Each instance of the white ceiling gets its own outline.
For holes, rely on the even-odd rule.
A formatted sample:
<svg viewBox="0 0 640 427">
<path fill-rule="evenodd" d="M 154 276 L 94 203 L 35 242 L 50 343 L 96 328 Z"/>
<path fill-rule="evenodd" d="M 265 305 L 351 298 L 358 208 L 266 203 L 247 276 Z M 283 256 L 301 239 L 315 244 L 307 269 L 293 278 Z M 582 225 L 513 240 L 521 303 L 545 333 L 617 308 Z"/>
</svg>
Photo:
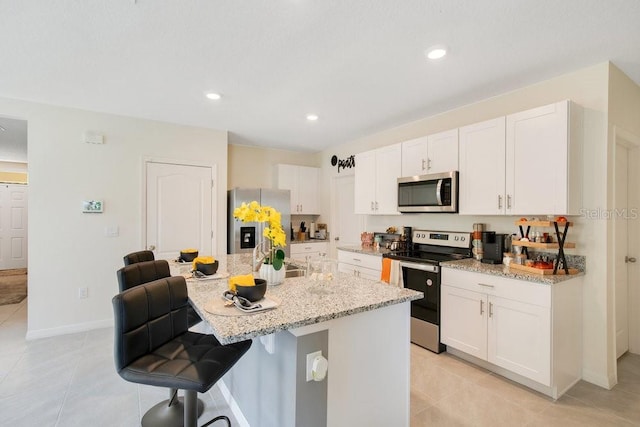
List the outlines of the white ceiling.
<svg viewBox="0 0 640 427">
<path fill-rule="evenodd" d="M 578 69 L 610 60 L 640 84 L 640 0 L 192 0 L 33 0 L 0 0 L 0 96 L 225 130 L 230 131 L 230 142 L 300 150 L 316 151 Z M 426 60 L 423 50 L 435 44 L 446 44 L 451 54 L 435 64 Z M 203 97 L 206 91 L 220 92 L 224 98 L 214 102 Z M 307 112 L 320 115 L 314 124 L 305 119 Z"/>
</svg>

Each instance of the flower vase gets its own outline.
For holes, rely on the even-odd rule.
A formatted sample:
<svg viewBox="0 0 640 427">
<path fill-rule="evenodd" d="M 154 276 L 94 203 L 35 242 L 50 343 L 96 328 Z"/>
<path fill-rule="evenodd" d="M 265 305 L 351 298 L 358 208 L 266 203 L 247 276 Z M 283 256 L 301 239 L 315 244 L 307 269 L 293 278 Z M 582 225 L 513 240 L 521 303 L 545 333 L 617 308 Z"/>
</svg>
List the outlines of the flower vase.
<svg viewBox="0 0 640 427">
<path fill-rule="evenodd" d="M 272 264 L 263 264 L 260 268 L 259 273 L 261 278 L 266 280 L 268 286 L 283 284 L 285 277 L 286 269 L 284 266 L 279 270 L 275 270 Z"/>
</svg>

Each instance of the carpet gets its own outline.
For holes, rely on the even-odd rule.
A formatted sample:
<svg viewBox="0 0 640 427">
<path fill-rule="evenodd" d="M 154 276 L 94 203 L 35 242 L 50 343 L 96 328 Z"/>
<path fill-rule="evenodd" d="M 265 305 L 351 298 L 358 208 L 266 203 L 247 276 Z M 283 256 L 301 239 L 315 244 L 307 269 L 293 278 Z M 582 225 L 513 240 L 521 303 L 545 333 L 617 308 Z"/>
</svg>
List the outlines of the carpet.
<svg viewBox="0 0 640 427">
<path fill-rule="evenodd" d="M 27 269 L 12 269 L 10 270 L 0 270 L 0 305 L 15 304 L 20 302 L 27 297 Z"/>
</svg>

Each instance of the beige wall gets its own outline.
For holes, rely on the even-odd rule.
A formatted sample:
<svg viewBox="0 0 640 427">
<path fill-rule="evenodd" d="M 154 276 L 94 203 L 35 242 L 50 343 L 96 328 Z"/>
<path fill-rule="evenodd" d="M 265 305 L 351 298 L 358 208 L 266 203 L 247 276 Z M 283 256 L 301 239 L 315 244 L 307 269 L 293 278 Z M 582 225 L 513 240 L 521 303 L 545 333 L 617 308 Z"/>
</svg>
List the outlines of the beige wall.
<svg viewBox="0 0 640 427">
<path fill-rule="evenodd" d="M 325 150 L 323 157 L 336 153 L 341 157 L 401 141 L 462 126 L 570 98 L 585 109 L 584 173 L 584 208 L 589 209 L 607 209 L 607 128 L 609 63 L 602 63 L 486 100 L 378 133 Z M 577 249 L 566 252 L 587 256 L 587 274 L 584 281 L 584 328 L 583 332 L 584 350 L 583 374 L 586 380 L 607 387 L 612 386 L 613 370 L 609 348 L 611 320 L 606 301 L 611 297 L 607 282 L 607 265 L 601 261 L 607 256 L 607 224 L 603 221 L 574 218 L 576 226 L 571 229 L 568 240 L 577 242 Z M 479 217 L 439 214 L 419 214 L 395 216 L 368 216 L 366 223 L 367 231 L 382 231 L 391 225 L 463 231 L 470 231 L 474 222 L 486 223 L 490 229 L 510 233 L 516 232 L 513 217 L 486 216 Z M 324 188 L 322 205 L 329 209 L 331 198 L 331 180 L 336 174 L 335 169 L 324 165 L 323 172 Z M 323 212 L 324 217 L 331 218 L 330 212 Z"/>
<path fill-rule="evenodd" d="M 219 254 L 226 250 L 227 132 L 184 126 L 0 98 L 0 114 L 28 120 L 29 225 L 28 242 L 29 295 L 28 302 L 28 337 L 33 338 L 113 325 L 111 299 L 118 289 L 115 273 L 122 265 L 122 255 L 143 248 L 142 236 L 144 160 L 149 158 L 204 165 L 215 165 L 217 169 L 216 183 L 217 215 L 220 220 L 215 228 Z M 81 214 L 81 202 L 89 197 L 102 199 L 105 203 L 104 214 Z M 81 137 L 88 129 L 105 134 L 105 145 L 83 144 Z M 119 226 L 119 237 L 105 237 L 105 227 Z M 77 297 L 79 287 L 88 287 L 88 298 L 81 300 Z"/>
<path fill-rule="evenodd" d="M 320 167 L 319 154 L 313 154 L 302 152 L 230 144 L 228 147 L 228 189 L 239 187 L 242 188 L 275 188 L 275 164 L 289 164 L 303 166 Z"/>
</svg>

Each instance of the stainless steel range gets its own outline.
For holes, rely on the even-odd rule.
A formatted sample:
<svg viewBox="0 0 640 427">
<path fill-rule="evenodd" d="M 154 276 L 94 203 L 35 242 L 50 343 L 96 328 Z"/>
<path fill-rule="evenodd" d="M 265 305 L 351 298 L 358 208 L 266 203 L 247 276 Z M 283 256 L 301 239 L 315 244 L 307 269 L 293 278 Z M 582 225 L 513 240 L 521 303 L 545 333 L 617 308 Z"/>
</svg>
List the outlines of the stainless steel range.
<svg viewBox="0 0 640 427">
<path fill-rule="evenodd" d="M 400 261 L 404 286 L 424 293 L 424 298 L 411 302 L 411 341 L 436 353 L 446 350 L 446 346 L 440 342 L 440 295 L 441 277 L 440 266 L 442 262 L 462 259 L 472 257 L 470 233 L 421 230 L 414 230 L 412 234 L 412 244 L 409 250 L 395 251 L 382 256 Z"/>
</svg>

